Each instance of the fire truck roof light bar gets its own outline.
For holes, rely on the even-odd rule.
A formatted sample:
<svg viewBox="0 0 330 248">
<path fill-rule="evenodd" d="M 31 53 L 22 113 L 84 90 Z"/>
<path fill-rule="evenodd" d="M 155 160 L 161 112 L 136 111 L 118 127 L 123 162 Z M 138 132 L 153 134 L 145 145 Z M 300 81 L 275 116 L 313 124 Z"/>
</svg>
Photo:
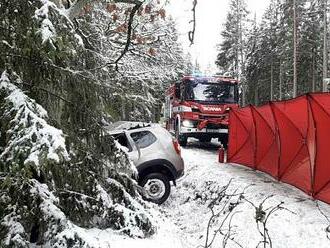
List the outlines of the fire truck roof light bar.
<svg viewBox="0 0 330 248">
<path fill-rule="evenodd" d="M 216 83 L 220 81 L 224 82 L 235 83 L 239 83 L 239 81 L 235 79 L 224 76 L 214 76 L 210 77 L 206 76 L 200 76 L 188 75 L 183 77 L 183 80 L 200 81 L 206 81 L 210 83 Z"/>
</svg>

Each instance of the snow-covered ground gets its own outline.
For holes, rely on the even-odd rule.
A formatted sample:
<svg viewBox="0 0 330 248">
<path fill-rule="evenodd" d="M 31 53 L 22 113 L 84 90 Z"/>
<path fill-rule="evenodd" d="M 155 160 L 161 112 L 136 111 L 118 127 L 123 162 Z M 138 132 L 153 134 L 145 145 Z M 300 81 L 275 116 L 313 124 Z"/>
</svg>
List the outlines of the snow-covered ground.
<svg viewBox="0 0 330 248">
<path fill-rule="evenodd" d="M 208 146 L 203 146 L 193 141 L 182 151 L 186 166 L 185 175 L 177 183 L 177 187 L 172 187 L 172 192 L 168 201 L 163 204 L 162 209 L 168 218 L 180 229 L 177 233 L 181 238 L 182 247 L 205 247 L 206 232 L 211 213 L 208 205 L 228 183 L 232 179 L 231 183 L 226 191 L 228 195 L 235 193 L 230 199 L 224 198 L 213 208 L 216 213 L 222 211 L 218 218 L 212 223 L 209 237 L 213 238 L 213 231 L 223 223 L 221 230 L 222 234 L 217 234 L 212 247 L 224 247 L 222 243 L 227 241 L 226 247 L 256 247 L 263 247 L 262 237 L 257 228 L 256 215 L 256 210 L 251 203 L 258 207 L 269 196 L 263 205 L 266 213 L 282 202 L 283 208 L 276 211 L 270 216 L 266 224 L 273 247 L 284 248 L 309 248 L 313 247 L 322 248 L 330 247 L 330 241 L 327 237 L 330 233 L 330 223 L 326 216 L 330 216 L 330 206 L 324 203 L 314 201 L 302 192 L 292 186 L 276 181 L 264 173 L 254 171 L 242 166 L 230 164 L 218 164 L 217 159 L 217 147 L 214 143 Z M 222 209 L 223 203 L 229 200 L 235 206 L 238 199 L 238 205 L 229 213 L 226 207 Z M 237 194 L 241 192 L 246 188 L 244 197 L 239 200 Z"/>
<path fill-rule="evenodd" d="M 266 225 L 268 229 L 273 248 L 330 248 L 330 222 L 326 216 L 330 216 L 330 206 L 321 202 L 314 201 L 302 192 L 294 187 L 276 181 L 264 173 L 254 171 L 242 166 L 230 164 L 218 164 L 217 159 L 218 144 L 202 145 L 192 139 L 187 148 L 182 148 L 182 154 L 186 167 L 185 174 L 177 183 L 177 187 L 173 187 L 169 199 L 160 207 L 153 205 L 156 218 L 159 228 L 157 234 L 147 239 L 133 239 L 117 234 L 113 230 L 85 229 L 77 228 L 77 232 L 82 233 L 91 246 L 103 248 L 190 248 L 205 247 L 206 233 L 209 220 L 212 212 L 208 206 L 213 200 L 218 198 L 221 192 L 224 197 L 214 203 L 214 214 L 221 213 L 211 224 L 208 244 L 213 237 L 213 233 L 222 224 L 221 233 L 217 234 L 211 247 L 263 247 L 262 237 L 257 228 L 256 215 L 256 210 L 251 203 L 258 207 L 266 198 L 272 195 L 263 205 L 266 214 L 275 206 L 282 202 L 283 209 L 274 212 L 269 218 Z M 224 192 L 223 188 L 231 179 L 231 183 Z M 244 198 L 239 195 L 245 189 Z M 227 210 L 231 205 L 232 211 Z M 269 243 L 264 247 L 270 247 Z M 228 204 L 223 207 L 224 202 Z"/>
</svg>

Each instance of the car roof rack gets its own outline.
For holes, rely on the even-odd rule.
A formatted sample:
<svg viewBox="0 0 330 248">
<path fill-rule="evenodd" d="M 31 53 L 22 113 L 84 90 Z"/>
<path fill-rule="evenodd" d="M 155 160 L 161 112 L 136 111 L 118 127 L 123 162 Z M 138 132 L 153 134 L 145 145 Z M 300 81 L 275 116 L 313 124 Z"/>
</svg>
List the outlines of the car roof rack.
<svg viewBox="0 0 330 248">
<path fill-rule="evenodd" d="M 108 129 L 113 131 L 126 130 L 132 130 L 147 127 L 151 127 L 152 125 L 152 123 L 141 122 L 127 121 L 117 121 L 119 122 L 111 123 L 108 127 Z"/>
<path fill-rule="evenodd" d="M 131 130 L 147 127 L 151 127 L 151 123 L 142 123 L 141 127 L 140 124 L 135 125 L 137 126 L 132 126 L 127 129 L 127 130 Z"/>
</svg>

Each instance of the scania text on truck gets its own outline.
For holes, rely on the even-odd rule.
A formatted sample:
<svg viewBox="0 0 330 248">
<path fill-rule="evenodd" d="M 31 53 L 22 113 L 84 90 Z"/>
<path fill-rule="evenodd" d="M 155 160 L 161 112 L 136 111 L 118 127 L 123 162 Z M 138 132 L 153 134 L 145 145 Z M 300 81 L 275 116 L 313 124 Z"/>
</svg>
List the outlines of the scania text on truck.
<svg viewBox="0 0 330 248">
<path fill-rule="evenodd" d="M 238 108 L 239 95 L 238 86 L 238 81 L 234 79 L 220 76 L 208 77 L 185 76 L 178 82 L 172 84 L 166 92 L 164 114 L 166 121 L 166 128 L 173 133 L 174 133 L 181 146 L 185 146 L 189 137 L 197 138 L 201 142 L 209 142 L 213 138 L 217 138 L 226 147 L 228 140 L 229 108 Z"/>
</svg>

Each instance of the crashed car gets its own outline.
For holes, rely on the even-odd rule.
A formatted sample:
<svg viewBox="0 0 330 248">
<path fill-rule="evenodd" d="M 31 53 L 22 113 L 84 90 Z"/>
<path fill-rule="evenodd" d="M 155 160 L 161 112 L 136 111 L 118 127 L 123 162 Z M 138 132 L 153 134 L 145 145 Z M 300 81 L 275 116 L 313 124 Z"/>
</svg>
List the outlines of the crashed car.
<svg viewBox="0 0 330 248">
<path fill-rule="evenodd" d="M 184 162 L 181 156 L 181 149 L 177 140 L 165 129 L 159 125 L 155 124 L 147 124 L 132 122 L 116 122 L 108 127 L 108 133 L 123 147 L 124 147 L 129 157 L 133 162 L 137 169 L 138 173 L 138 184 L 144 188 L 144 197 L 148 200 L 157 204 L 162 204 L 169 197 L 171 189 L 171 180 L 175 186 L 176 184 L 176 180 L 182 176 L 184 172 Z"/>
</svg>

